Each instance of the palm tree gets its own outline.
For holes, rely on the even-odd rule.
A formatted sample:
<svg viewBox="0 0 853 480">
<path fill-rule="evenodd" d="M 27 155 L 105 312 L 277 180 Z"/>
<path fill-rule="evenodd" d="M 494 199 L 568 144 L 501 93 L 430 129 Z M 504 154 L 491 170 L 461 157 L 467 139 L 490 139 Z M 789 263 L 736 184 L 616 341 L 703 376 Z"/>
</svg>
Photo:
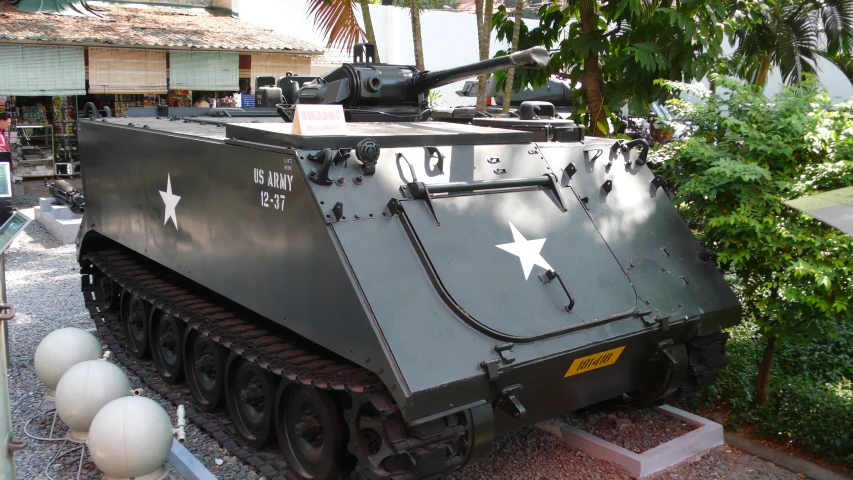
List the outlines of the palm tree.
<svg viewBox="0 0 853 480">
<path fill-rule="evenodd" d="M 420 21 L 420 11 L 422 7 L 417 0 L 409 0 L 409 4 L 412 27 L 414 53 L 416 62 L 416 68 L 421 71 L 425 70 L 424 61 L 422 39 Z"/>
<path fill-rule="evenodd" d="M 515 5 L 513 34 L 511 44 L 511 49 L 513 52 L 518 51 L 518 46 L 520 38 L 520 28 L 522 20 L 522 15 L 524 0 L 515 0 Z M 510 68 L 507 73 L 504 95 L 504 102 L 502 110 L 504 114 L 508 113 L 510 106 L 511 97 L 513 88 L 514 72 L 515 72 L 514 68 Z"/>
<path fill-rule="evenodd" d="M 800 81 L 805 73 L 816 73 L 815 61 L 821 57 L 842 65 L 851 63 L 849 59 L 853 51 L 853 0 L 764 0 L 748 7 L 754 13 L 731 38 L 738 43 L 734 58 L 738 75 L 756 85 L 765 87 L 770 69 L 778 66 L 784 82 L 790 84 Z"/>
<path fill-rule="evenodd" d="M 494 0 L 475 0 L 475 16 L 477 28 L 480 61 L 489 59 L 490 34 L 492 27 L 492 23 Z M 486 112 L 486 85 L 487 75 L 480 75 L 478 78 L 478 93 L 475 111 L 479 112 Z"/>
<path fill-rule="evenodd" d="M 342 47 L 350 49 L 354 43 L 361 42 L 366 36 L 367 41 L 376 46 L 376 42 L 369 10 L 369 0 L 318 0 L 309 0 L 308 14 L 314 14 L 316 23 L 324 35 L 328 37 L 327 47 Z M 365 29 L 362 29 L 357 20 L 356 9 L 357 4 L 360 8 L 363 18 Z M 379 54 L 377 49 L 375 61 L 379 62 Z"/>
</svg>

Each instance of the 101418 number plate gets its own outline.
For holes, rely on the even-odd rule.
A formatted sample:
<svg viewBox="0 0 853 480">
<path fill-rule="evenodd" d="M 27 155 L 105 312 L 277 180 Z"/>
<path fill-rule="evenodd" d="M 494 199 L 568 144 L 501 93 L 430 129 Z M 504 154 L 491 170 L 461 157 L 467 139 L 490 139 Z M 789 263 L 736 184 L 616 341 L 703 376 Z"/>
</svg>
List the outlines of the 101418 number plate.
<svg viewBox="0 0 853 480">
<path fill-rule="evenodd" d="M 575 359 L 570 367 L 564 376 L 565 378 L 615 364 L 625 347 L 624 345 L 616 348 L 604 351 L 583 357 Z"/>
</svg>

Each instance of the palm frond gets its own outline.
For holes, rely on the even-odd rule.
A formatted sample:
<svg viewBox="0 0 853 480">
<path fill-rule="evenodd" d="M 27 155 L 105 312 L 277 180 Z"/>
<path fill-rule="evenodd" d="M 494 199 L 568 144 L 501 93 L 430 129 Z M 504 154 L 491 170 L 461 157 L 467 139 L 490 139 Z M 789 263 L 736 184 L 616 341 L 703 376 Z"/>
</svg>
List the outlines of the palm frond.
<svg viewBox="0 0 853 480">
<path fill-rule="evenodd" d="M 813 52 L 819 49 L 817 25 L 807 11 L 801 10 L 797 13 L 788 15 L 777 25 L 774 59 L 779 68 L 785 83 L 792 83 L 802 79 L 803 72 L 811 70 L 806 64 L 809 57 L 813 57 Z"/>
<path fill-rule="evenodd" d="M 309 0 L 308 15 L 314 14 L 316 26 L 328 40 L 327 47 L 343 47 L 349 49 L 354 44 L 366 38 L 366 34 L 357 21 L 356 11 L 357 3 L 352 0 Z"/>
<path fill-rule="evenodd" d="M 853 54 L 853 0 L 826 0 L 819 13 L 820 18 L 826 38 L 826 52 L 831 55 L 838 53 L 842 53 L 848 55 Z"/>
</svg>

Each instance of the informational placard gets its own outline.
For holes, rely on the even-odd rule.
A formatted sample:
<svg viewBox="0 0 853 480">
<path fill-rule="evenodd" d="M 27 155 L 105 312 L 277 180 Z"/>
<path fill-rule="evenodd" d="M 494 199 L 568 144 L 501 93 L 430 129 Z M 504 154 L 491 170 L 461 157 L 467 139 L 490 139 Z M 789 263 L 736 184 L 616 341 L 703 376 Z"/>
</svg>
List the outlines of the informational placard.
<svg viewBox="0 0 853 480">
<path fill-rule="evenodd" d="M 10 163 L 6 162 L 0 161 L 0 197 L 12 197 L 11 175 Z"/>
<path fill-rule="evenodd" d="M 32 220 L 28 217 L 19 211 L 16 211 L 0 228 L 0 254 L 2 254 L 6 251 L 18 234 L 21 233 Z"/>
<path fill-rule="evenodd" d="M 316 136 L 325 135 L 342 135 L 346 133 L 346 123 L 342 105 L 321 105 L 297 104 L 291 133 L 302 135 L 312 135 Z"/>
</svg>

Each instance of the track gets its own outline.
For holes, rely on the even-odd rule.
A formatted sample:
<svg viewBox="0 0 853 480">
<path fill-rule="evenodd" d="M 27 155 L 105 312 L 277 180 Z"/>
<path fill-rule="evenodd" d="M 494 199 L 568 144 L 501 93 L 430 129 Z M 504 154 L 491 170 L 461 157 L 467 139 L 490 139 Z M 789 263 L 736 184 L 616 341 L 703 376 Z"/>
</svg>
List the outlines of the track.
<svg viewBox="0 0 853 480">
<path fill-rule="evenodd" d="M 164 382 L 155 364 L 149 358 L 137 359 L 128 348 L 121 316 L 122 295 L 126 303 L 134 294 L 151 306 L 170 315 L 185 325 L 184 335 L 196 331 L 226 349 L 230 358 L 242 358 L 266 372 L 280 387 L 272 390 L 273 397 L 265 396 L 280 414 L 279 396 L 284 388 L 296 385 L 307 386 L 298 395 L 323 399 L 337 415 L 328 415 L 321 427 L 304 421 L 296 425 L 297 435 L 313 433 L 311 440 L 325 449 L 323 453 L 335 458 L 334 465 L 319 472 L 322 478 L 407 479 L 426 478 L 460 469 L 466 462 L 467 428 L 468 416 L 460 414 L 424 424 L 413 430 L 405 424 L 384 385 L 372 372 L 326 352 L 300 339 L 291 338 L 242 313 L 161 267 L 126 249 L 108 249 L 89 253 L 81 258 L 81 286 L 86 306 L 99 332 L 117 359 L 153 389 L 176 405 L 185 404 L 187 416 L 238 458 L 272 480 L 306 478 L 300 472 L 317 474 L 318 470 L 291 464 L 275 443 L 279 415 L 272 415 L 272 441 L 255 449 L 239 433 L 229 414 L 230 408 L 223 408 L 210 412 L 201 410 L 187 382 L 171 384 Z M 104 276 L 120 287 L 121 297 L 101 286 Z"/>
</svg>

